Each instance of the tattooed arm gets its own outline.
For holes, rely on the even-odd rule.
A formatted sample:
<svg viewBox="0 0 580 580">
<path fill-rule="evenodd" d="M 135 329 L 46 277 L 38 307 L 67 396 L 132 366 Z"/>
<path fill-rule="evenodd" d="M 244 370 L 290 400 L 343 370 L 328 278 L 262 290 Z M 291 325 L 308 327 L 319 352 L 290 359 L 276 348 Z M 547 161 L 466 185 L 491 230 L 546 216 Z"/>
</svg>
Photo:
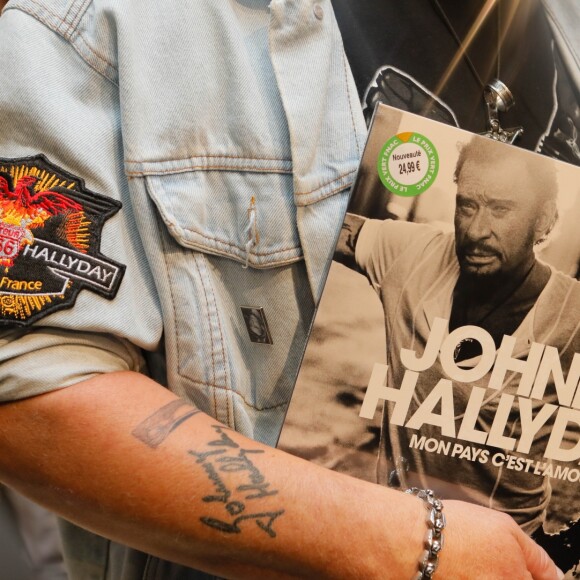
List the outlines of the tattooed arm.
<svg viewBox="0 0 580 580">
<path fill-rule="evenodd" d="M 141 375 L 125 372 L 101 376 L 69 388 L 0 407 L 0 478 L 70 520 L 96 532 L 149 553 L 228 578 L 285 577 L 342 578 L 411 578 L 416 568 L 425 534 L 425 508 L 416 498 L 335 473 L 250 440 L 230 430 Z M 449 523 L 438 578 L 494 577 L 531 577 L 526 568 L 538 579 L 555 579 L 554 570 L 544 556 L 507 516 L 451 500 L 445 506 Z"/>
</svg>

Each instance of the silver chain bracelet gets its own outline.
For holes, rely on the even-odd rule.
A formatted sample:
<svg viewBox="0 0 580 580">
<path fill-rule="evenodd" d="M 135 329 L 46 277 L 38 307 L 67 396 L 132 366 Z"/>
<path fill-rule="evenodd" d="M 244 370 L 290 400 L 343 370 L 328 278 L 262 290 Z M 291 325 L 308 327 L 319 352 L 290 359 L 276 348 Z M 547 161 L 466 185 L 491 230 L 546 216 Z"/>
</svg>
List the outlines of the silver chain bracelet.
<svg viewBox="0 0 580 580">
<path fill-rule="evenodd" d="M 443 503 L 437 498 L 432 490 L 413 487 L 404 492 L 413 495 L 423 500 L 428 511 L 427 522 L 427 533 L 424 544 L 425 550 L 419 563 L 419 571 L 413 580 L 431 580 L 437 568 L 439 555 L 443 547 L 443 533 L 446 523 L 445 515 L 442 513 L 443 507 Z"/>
</svg>

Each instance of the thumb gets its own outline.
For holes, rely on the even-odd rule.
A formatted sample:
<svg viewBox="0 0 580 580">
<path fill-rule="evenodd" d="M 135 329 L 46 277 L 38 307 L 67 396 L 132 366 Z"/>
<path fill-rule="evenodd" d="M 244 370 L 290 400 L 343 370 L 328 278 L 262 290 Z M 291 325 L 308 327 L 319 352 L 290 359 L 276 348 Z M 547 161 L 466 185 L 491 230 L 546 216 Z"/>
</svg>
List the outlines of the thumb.
<svg viewBox="0 0 580 580">
<path fill-rule="evenodd" d="M 556 566 L 545 550 L 541 547 L 523 532 L 519 536 L 519 542 L 526 561 L 527 567 L 534 580 L 562 580 L 564 576 L 563 572 Z"/>
</svg>

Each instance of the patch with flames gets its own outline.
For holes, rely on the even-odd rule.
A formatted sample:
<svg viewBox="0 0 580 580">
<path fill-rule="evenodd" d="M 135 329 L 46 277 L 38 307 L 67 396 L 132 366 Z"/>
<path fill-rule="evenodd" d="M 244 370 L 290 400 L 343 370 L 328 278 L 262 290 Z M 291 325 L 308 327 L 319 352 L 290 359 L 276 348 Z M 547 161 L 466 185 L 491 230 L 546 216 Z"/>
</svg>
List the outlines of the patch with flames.
<svg viewBox="0 0 580 580">
<path fill-rule="evenodd" d="M 83 180 L 70 174 L 49 162 L 42 154 L 33 157 L 10 159 L 0 158 L 0 325 L 27 325 L 55 311 L 72 307 L 80 290 L 86 288 L 108 299 L 115 298 L 126 267 L 100 254 L 101 233 L 104 222 L 120 210 L 120 202 L 85 189 Z"/>
</svg>

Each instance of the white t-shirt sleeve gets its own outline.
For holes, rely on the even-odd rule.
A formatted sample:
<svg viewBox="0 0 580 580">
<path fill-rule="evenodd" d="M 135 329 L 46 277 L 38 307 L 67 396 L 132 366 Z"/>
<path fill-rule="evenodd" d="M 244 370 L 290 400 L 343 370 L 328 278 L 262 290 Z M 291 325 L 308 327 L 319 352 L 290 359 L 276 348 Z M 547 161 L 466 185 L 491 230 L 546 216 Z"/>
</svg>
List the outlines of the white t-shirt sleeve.
<svg viewBox="0 0 580 580">
<path fill-rule="evenodd" d="M 378 290 L 383 280 L 390 270 L 398 260 L 405 259 L 411 260 L 414 249 L 419 244 L 421 245 L 436 234 L 437 230 L 428 225 L 391 220 L 380 220 L 368 219 L 362 227 L 357 240 L 355 251 L 355 259 L 357 264 L 366 275 L 374 288 Z"/>
</svg>

